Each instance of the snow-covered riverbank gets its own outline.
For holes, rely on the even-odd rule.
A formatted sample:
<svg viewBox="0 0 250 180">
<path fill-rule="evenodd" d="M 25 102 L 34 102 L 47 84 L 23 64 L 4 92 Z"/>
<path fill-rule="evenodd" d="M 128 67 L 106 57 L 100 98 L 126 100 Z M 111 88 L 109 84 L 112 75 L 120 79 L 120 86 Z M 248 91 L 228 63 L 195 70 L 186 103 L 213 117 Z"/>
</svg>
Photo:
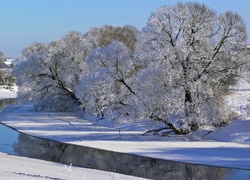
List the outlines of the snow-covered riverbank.
<svg viewBox="0 0 250 180">
<path fill-rule="evenodd" d="M 250 169 L 250 118 L 247 113 L 248 109 L 247 100 L 250 96 L 250 91 L 238 88 L 228 97 L 227 102 L 241 114 L 241 118 L 232 122 L 229 126 L 215 129 L 207 135 L 203 137 L 208 131 L 201 131 L 182 137 L 178 136 L 166 137 L 142 136 L 142 127 L 127 123 L 128 124 L 113 127 L 109 124 L 93 121 L 83 120 L 81 112 L 60 113 L 48 112 L 38 112 L 32 111 L 33 107 L 32 104 L 20 105 L 14 105 L 4 109 L 0 116 L 2 123 L 6 124 L 20 131 L 37 136 L 64 142 L 115 151 L 122 152 L 163 159 L 174 160 L 184 162 L 237 168 Z M 0 175 L 4 175 L 4 171 L 0 169 Z M 55 169 L 58 165 L 62 169 L 62 165 L 55 164 Z M 244 87 L 250 88 L 244 83 Z M 1 162 L 0 168 L 4 166 Z M 48 174 L 48 177 L 53 176 Z M 40 161 L 37 165 L 39 166 Z"/>
<path fill-rule="evenodd" d="M 15 105 L 5 108 L 0 116 L 3 123 L 25 133 L 41 137 L 68 143 L 115 151 L 163 159 L 209 165 L 229 167 L 250 169 L 250 153 L 249 155 L 250 145 L 245 136 L 249 133 L 241 134 L 240 133 L 247 130 L 236 124 L 244 123 L 245 128 L 250 126 L 250 121 L 246 120 L 246 121 L 239 120 L 234 122 L 230 126 L 223 128 L 219 131 L 212 132 L 203 138 L 197 136 L 199 134 L 192 134 L 188 136 L 178 137 L 162 137 L 142 136 L 142 131 L 135 128 L 127 127 L 120 127 L 120 129 L 101 126 L 87 120 L 83 120 L 81 114 L 76 112 L 66 113 L 42 112 L 37 112 L 31 111 L 32 105 L 29 104 L 25 105 Z M 231 126 L 238 129 L 233 128 L 233 133 L 230 137 Z M 241 139 L 241 143 L 236 142 Z"/>
<path fill-rule="evenodd" d="M 0 179 L 3 180 L 9 179 L 7 180 L 33 180 L 38 179 L 36 180 L 43 179 L 64 180 L 68 179 L 75 180 L 96 180 L 100 179 L 104 180 L 117 179 L 122 180 L 141 179 L 145 179 L 143 178 L 136 177 L 115 173 L 102 171 L 72 166 L 69 164 L 64 164 L 56 163 L 35 159 L 6 154 L 0 152 Z M 16 96 L 16 92 L 5 89 L 0 88 L 0 99 L 15 98 Z M 2 122 L 2 117 L 0 119 Z"/>
<path fill-rule="evenodd" d="M 68 179 L 75 180 L 100 180 L 98 179 L 107 180 L 115 179 L 124 180 L 129 180 L 133 179 L 137 180 L 144 179 L 115 173 L 96 170 L 83 168 L 67 165 L 56 163 L 40 160 L 10 155 L 2 153 L 0 153 L 0 160 L 1 158 L 0 167 L 0 179 L 3 180 L 33 180 L 45 179 L 50 180 L 70 180 Z"/>
</svg>

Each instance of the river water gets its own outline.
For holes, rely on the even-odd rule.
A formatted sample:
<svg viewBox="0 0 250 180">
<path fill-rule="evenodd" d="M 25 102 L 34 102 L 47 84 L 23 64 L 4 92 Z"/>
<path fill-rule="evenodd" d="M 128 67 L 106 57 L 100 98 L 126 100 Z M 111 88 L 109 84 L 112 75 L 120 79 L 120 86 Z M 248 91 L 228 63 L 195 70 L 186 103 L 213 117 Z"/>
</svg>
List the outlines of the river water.
<svg viewBox="0 0 250 180">
<path fill-rule="evenodd" d="M 4 125 L 0 125 L 0 151 L 9 154 L 45 160 L 84 167 L 119 173 L 152 179 L 206 179 L 217 180 L 224 179 L 228 180 L 239 179 L 250 179 L 250 170 L 233 169 L 200 165 L 189 164 L 144 157 L 128 154 L 114 152 L 92 148 L 62 143 L 27 135 L 23 133 L 20 133 Z M 0 102 L 0 106 L 2 103 L 5 106 L 14 102 L 5 99 L 5 102 Z"/>
</svg>

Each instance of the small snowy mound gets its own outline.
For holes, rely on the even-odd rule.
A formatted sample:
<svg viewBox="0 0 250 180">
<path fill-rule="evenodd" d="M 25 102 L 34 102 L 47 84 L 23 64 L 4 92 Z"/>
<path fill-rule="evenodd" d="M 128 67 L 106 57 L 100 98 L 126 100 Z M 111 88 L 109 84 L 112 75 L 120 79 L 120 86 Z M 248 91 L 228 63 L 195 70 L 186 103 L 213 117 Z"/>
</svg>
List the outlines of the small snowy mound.
<svg viewBox="0 0 250 180">
<path fill-rule="evenodd" d="M 236 120 L 229 125 L 228 126 L 219 128 L 213 132 L 203 137 L 205 138 L 202 139 L 207 140 L 225 141 L 227 142 L 234 142 L 248 144 L 246 143 L 250 144 L 250 129 L 249 131 L 250 124 L 250 120 Z"/>
<path fill-rule="evenodd" d="M 250 101 L 249 103 L 250 97 L 250 85 L 247 81 L 243 79 L 239 79 L 239 81 L 237 85 L 231 88 L 232 92 L 231 94 L 226 97 L 226 101 L 229 106 L 239 113 L 240 117 L 227 126 L 219 128 L 205 136 L 204 136 L 203 140 L 212 140 L 228 142 L 233 142 L 250 144 Z"/>
</svg>

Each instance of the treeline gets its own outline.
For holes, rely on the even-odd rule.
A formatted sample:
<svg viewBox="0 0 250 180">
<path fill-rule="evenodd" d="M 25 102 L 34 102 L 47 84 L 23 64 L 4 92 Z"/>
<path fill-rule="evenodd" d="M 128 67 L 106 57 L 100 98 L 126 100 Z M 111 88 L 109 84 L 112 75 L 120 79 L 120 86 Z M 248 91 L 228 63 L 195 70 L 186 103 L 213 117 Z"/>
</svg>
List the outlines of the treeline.
<svg viewBox="0 0 250 180">
<path fill-rule="evenodd" d="M 228 92 L 228 87 L 236 82 L 235 78 L 243 71 L 243 65 L 247 62 L 246 39 L 247 38 L 245 24 L 241 17 L 237 14 L 229 11 L 219 15 L 214 11 L 202 4 L 194 3 L 179 3 L 173 6 L 160 7 L 150 15 L 147 25 L 140 31 L 134 27 L 128 25 L 121 27 L 105 26 L 98 28 L 94 28 L 85 34 L 78 32 L 70 32 L 62 38 L 47 44 L 34 43 L 22 51 L 23 61 L 14 71 L 19 89 L 18 95 L 20 100 L 25 101 L 32 99 L 37 110 L 69 111 L 81 107 L 86 113 L 91 114 L 103 119 L 152 119 L 164 124 L 166 129 L 177 134 L 186 134 L 195 130 L 204 125 L 220 126 L 228 123 L 235 117 L 235 113 L 226 106 L 223 99 Z"/>
</svg>

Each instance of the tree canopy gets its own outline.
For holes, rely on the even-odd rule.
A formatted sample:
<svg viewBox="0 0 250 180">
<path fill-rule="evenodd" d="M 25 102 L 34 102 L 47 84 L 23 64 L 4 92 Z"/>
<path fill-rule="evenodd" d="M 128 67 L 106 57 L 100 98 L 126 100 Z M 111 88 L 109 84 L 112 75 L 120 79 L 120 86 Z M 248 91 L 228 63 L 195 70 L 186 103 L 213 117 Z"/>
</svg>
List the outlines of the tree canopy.
<svg viewBox="0 0 250 180">
<path fill-rule="evenodd" d="M 178 133 L 188 133 L 197 129 L 204 124 L 210 123 L 217 124 L 227 122 L 231 120 L 229 111 L 225 112 L 225 104 L 222 104 L 225 87 L 231 84 L 222 83 L 237 76 L 242 65 L 246 62 L 247 58 L 245 42 L 246 40 L 246 30 L 244 22 L 238 14 L 229 11 L 217 16 L 215 12 L 202 4 L 194 3 L 178 3 L 177 5 L 161 7 L 152 13 L 147 24 L 138 40 L 138 51 L 140 61 L 145 67 L 141 72 L 138 82 L 139 86 L 137 91 L 142 98 L 143 103 L 139 105 L 146 116 L 165 123 L 171 129 Z"/>
<path fill-rule="evenodd" d="M 89 51 L 87 43 L 84 39 L 82 34 L 77 32 L 71 32 L 59 40 L 53 41 L 48 44 L 36 43 L 31 45 L 23 51 L 23 56 L 24 62 L 14 69 L 14 75 L 18 77 L 17 84 L 19 87 L 19 98 L 26 100 L 32 98 L 38 108 L 41 109 L 57 110 L 61 111 L 70 110 L 77 104 L 81 104 L 75 93 L 75 85 L 79 83 L 80 78 L 87 73 L 85 62 L 85 58 Z"/>
<path fill-rule="evenodd" d="M 103 119 L 124 119 L 128 120 L 151 119 L 161 124 L 163 128 L 168 129 L 168 133 L 187 134 L 205 125 L 220 126 L 228 123 L 235 118 L 235 113 L 224 103 L 224 96 L 229 92 L 229 86 L 235 83 L 237 78 L 243 71 L 242 67 L 247 63 L 248 59 L 246 44 L 247 35 L 244 21 L 237 13 L 229 11 L 219 14 L 202 4 L 192 2 L 160 7 L 151 14 L 146 25 L 141 32 L 132 26 L 115 27 L 111 26 L 104 26 L 100 28 L 94 28 L 84 35 L 78 32 L 71 32 L 62 38 L 47 44 L 35 43 L 23 51 L 24 62 L 15 69 L 15 73 L 18 78 L 19 96 L 27 99 L 32 98 L 39 109 L 68 110 L 80 105 L 88 113 L 94 114 Z"/>
</svg>

